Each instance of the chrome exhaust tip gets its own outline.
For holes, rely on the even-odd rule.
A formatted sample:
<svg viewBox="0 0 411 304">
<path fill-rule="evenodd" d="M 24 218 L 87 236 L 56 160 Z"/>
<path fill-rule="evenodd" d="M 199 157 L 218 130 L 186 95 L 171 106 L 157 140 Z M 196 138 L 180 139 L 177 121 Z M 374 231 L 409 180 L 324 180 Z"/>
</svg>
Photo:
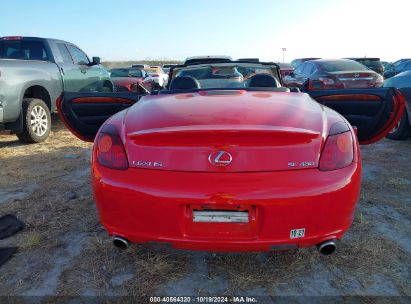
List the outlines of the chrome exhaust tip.
<svg viewBox="0 0 411 304">
<path fill-rule="evenodd" d="M 323 255 L 330 255 L 335 252 L 337 246 L 335 240 L 330 240 L 323 242 L 317 245 L 317 248 L 319 252 Z"/>
<path fill-rule="evenodd" d="M 126 250 L 129 246 L 129 241 L 123 238 L 118 236 L 114 236 L 113 241 L 113 245 L 122 250 Z"/>
</svg>

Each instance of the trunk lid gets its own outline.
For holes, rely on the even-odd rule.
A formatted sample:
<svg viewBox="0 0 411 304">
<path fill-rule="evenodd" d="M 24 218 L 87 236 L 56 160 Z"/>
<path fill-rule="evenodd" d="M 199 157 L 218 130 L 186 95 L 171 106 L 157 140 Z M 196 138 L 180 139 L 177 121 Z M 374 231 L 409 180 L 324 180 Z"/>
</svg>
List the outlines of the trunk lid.
<svg viewBox="0 0 411 304">
<path fill-rule="evenodd" d="M 375 72 L 371 71 L 370 72 L 364 71 L 352 71 L 348 72 L 344 71 L 339 71 L 341 72 L 329 72 L 329 74 L 333 75 L 339 82 L 343 84 L 344 88 L 370 88 L 375 87 L 375 80 L 376 82 Z"/>
<path fill-rule="evenodd" d="M 128 111 L 125 119 L 124 138 L 130 166 L 140 168 L 163 170 L 213 172 L 249 172 L 304 169 L 317 166 L 323 141 L 324 113 L 322 106 L 312 101 L 308 95 L 304 94 L 268 92 L 248 92 L 240 91 L 213 91 L 185 94 L 168 94 L 145 97 Z"/>
</svg>

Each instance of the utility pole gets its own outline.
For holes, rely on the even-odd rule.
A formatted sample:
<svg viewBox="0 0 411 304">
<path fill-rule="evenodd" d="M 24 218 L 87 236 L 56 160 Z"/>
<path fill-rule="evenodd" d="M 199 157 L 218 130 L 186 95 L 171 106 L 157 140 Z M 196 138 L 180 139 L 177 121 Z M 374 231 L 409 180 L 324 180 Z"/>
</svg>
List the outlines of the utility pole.
<svg viewBox="0 0 411 304">
<path fill-rule="evenodd" d="M 285 61 L 285 56 L 286 48 L 282 48 L 283 56 L 283 64 Z"/>
</svg>

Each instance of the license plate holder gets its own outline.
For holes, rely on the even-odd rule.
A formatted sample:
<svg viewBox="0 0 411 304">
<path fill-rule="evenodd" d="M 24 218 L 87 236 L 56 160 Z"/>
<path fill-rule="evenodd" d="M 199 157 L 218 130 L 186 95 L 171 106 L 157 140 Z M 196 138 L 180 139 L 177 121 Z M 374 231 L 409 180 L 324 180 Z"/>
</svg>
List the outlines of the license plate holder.
<svg viewBox="0 0 411 304">
<path fill-rule="evenodd" d="M 193 210 L 193 222 L 200 223 L 249 223 L 249 211 L 223 210 Z"/>
</svg>

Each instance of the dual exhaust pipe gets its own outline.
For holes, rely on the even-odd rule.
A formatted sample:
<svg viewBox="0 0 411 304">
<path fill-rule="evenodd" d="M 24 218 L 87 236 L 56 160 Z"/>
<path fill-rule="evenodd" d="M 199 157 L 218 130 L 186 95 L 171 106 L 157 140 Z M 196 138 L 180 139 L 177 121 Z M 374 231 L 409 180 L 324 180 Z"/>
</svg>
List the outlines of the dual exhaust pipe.
<svg viewBox="0 0 411 304">
<path fill-rule="evenodd" d="M 122 250 L 125 250 L 129 248 L 130 242 L 126 239 L 119 236 L 114 236 L 113 239 L 113 245 Z"/>
<path fill-rule="evenodd" d="M 336 243 L 334 239 L 326 241 L 325 241 L 317 245 L 317 248 L 320 254 L 325 255 L 330 255 L 335 252 L 336 248 Z M 129 248 L 130 242 L 126 239 L 119 236 L 114 236 L 113 239 L 113 245 L 122 250 L 125 250 Z"/>
<path fill-rule="evenodd" d="M 317 245 L 317 248 L 320 254 L 325 255 L 329 255 L 333 254 L 336 250 L 336 243 L 334 239 L 330 240 L 328 240 L 321 243 Z"/>
</svg>

